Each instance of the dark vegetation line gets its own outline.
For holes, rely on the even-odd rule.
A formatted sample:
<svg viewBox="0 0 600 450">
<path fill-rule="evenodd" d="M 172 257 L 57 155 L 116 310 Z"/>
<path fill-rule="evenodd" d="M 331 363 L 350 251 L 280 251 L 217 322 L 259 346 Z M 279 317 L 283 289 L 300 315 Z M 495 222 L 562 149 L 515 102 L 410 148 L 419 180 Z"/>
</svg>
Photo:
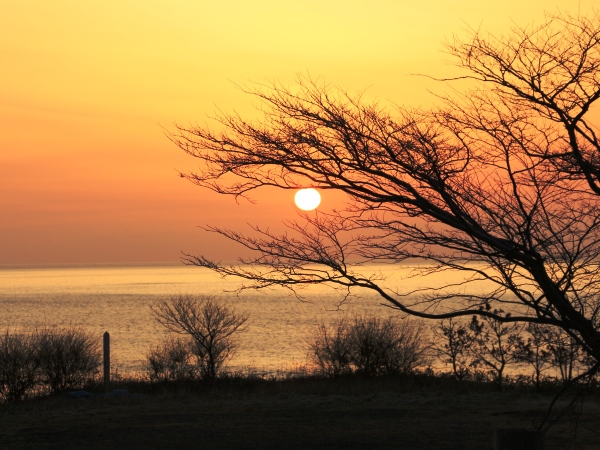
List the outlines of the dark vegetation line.
<svg viewBox="0 0 600 450">
<path fill-rule="evenodd" d="M 359 316 L 327 326 L 323 323 L 316 327 L 307 344 L 308 362 L 291 373 L 261 374 L 251 368 L 236 372 L 227 369 L 226 364 L 234 354 L 249 318 L 237 312 L 229 305 L 209 297 L 178 296 L 159 303 L 152 308 L 156 320 L 172 332 L 170 336 L 148 352 L 146 366 L 138 376 L 117 377 L 116 383 L 133 385 L 142 390 L 162 389 L 168 386 L 202 390 L 217 383 L 243 382 L 252 385 L 300 380 L 333 380 L 398 378 L 426 385 L 444 384 L 454 390 L 485 389 L 501 390 L 526 389 L 533 392 L 557 392 L 578 380 L 590 388 L 598 388 L 598 376 L 584 380 L 580 375 L 588 372 L 590 361 L 574 340 L 553 328 L 530 324 L 525 327 L 514 324 L 502 324 L 492 319 L 472 317 L 471 321 L 452 319 L 436 323 L 431 334 L 425 333 L 425 323 L 412 319 Z M 98 390 L 102 385 L 99 371 L 102 361 L 100 343 L 95 337 L 77 328 L 44 328 L 28 333 L 6 332 L 0 339 L 0 398 L 7 403 L 77 389 Z M 519 365 L 522 375 L 506 375 L 507 367 Z M 446 363 L 447 371 L 431 369 L 437 363 Z M 558 376 L 548 375 L 553 370 Z"/>
</svg>

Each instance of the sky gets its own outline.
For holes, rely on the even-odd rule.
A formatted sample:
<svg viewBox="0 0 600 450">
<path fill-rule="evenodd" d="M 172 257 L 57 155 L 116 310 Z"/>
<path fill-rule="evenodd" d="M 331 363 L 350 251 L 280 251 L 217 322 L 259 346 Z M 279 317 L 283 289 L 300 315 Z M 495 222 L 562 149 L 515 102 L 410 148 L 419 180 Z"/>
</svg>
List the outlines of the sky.
<svg viewBox="0 0 600 450">
<path fill-rule="evenodd" d="M 442 47 L 445 41 L 466 35 L 469 28 L 479 28 L 501 36 L 513 26 L 542 21 L 545 12 L 577 12 L 574 0 L 505 0 L 497 3 L 478 0 L 288 0 L 218 1 L 192 0 L 3 0 L 0 6 L 0 266 L 131 263 L 167 263 L 179 261 L 182 253 L 202 254 L 221 260 L 231 260 L 241 253 L 239 247 L 199 228 L 207 224 L 244 230 L 250 223 L 277 229 L 282 221 L 297 218 L 292 192 L 256 192 L 254 205 L 198 188 L 177 175 L 197 168 L 198 162 L 174 146 L 164 134 L 178 125 L 210 124 L 216 110 L 236 111 L 248 118 L 257 117 L 256 101 L 239 90 L 239 85 L 276 82 L 292 87 L 299 74 L 318 78 L 351 92 L 364 92 L 365 99 L 406 106 L 428 107 L 436 101 L 430 91 L 443 93 L 446 86 L 416 74 L 446 76 L 456 70 Z M 590 11 L 596 0 L 582 0 L 577 7 L 583 12 Z M 337 199 L 324 196 L 321 207 L 330 208 Z"/>
</svg>

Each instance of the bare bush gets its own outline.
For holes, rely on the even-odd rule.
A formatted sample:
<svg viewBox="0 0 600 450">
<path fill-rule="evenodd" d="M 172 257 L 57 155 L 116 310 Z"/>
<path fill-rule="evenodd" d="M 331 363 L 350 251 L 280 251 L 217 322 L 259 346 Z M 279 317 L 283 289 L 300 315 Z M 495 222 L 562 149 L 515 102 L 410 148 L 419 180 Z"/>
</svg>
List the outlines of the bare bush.
<svg viewBox="0 0 600 450">
<path fill-rule="evenodd" d="M 352 351 L 352 362 L 357 372 L 370 376 L 395 373 L 411 373 L 415 368 L 424 363 L 424 358 L 427 347 L 422 337 L 422 326 L 408 320 L 398 321 L 392 318 L 356 317 L 350 332 L 350 343 Z"/>
<path fill-rule="evenodd" d="M 18 334 L 7 331 L 0 339 L 0 394 L 5 401 L 13 402 L 21 400 L 34 390 L 38 381 L 38 371 L 40 364 L 36 347 L 36 341 L 35 336 L 28 334 Z"/>
<path fill-rule="evenodd" d="M 320 324 L 316 331 L 316 335 L 309 345 L 309 358 L 321 374 L 331 377 L 335 377 L 352 372 L 351 361 L 351 353 L 348 336 L 348 327 L 342 319 L 330 329 L 323 324 Z"/>
<path fill-rule="evenodd" d="M 147 372 L 151 381 L 181 381 L 197 379 L 199 375 L 198 369 L 192 349 L 190 340 L 170 337 L 151 349 L 147 357 Z"/>
<path fill-rule="evenodd" d="M 99 340 L 80 329 L 73 328 L 65 329 L 45 329 L 34 333 L 36 350 L 38 356 L 41 381 L 49 386 L 51 390 L 55 392 L 82 386 L 87 381 L 91 379 L 97 373 L 102 360 Z"/>
<path fill-rule="evenodd" d="M 370 376 L 401 373 L 406 375 L 425 363 L 426 353 L 428 347 L 423 338 L 422 326 L 409 321 L 398 321 L 391 318 L 382 319 L 373 317 L 355 317 L 350 324 L 342 320 L 338 322 L 330 329 L 323 325 L 319 326 L 315 339 L 311 342 L 309 350 L 311 360 L 317 367 L 319 371 L 329 376 L 334 376 L 354 372 Z"/>
<path fill-rule="evenodd" d="M 195 356 L 202 379 L 215 379 L 228 359 L 232 357 L 236 349 L 235 334 L 244 330 L 248 315 L 238 313 L 230 306 L 219 302 L 211 297 L 178 296 L 159 303 L 152 309 L 155 319 L 170 331 L 176 333 L 190 336 L 193 342 L 192 351 Z"/>
</svg>

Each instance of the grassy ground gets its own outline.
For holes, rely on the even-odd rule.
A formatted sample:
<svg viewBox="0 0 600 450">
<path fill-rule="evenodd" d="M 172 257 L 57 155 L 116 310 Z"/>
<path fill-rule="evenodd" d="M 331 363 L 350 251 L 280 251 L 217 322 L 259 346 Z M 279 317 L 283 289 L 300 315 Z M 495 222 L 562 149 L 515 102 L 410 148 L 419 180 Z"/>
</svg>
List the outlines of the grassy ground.
<svg viewBox="0 0 600 450">
<path fill-rule="evenodd" d="M 225 380 L 214 385 L 158 386 L 129 382 L 114 387 L 127 389 L 127 394 L 113 397 L 96 396 L 85 399 L 71 399 L 64 394 L 0 407 L 0 449 L 209 449 L 238 448 L 285 449 L 391 448 L 400 449 L 491 449 L 494 429 L 531 427 L 542 418 L 552 396 L 510 389 L 500 394 L 488 386 L 459 384 L 446 380 L 421 377 L 364 380 L 356 377 L 341 380 L 305 379 L 272 381 L 258 380 Z M 546 449 L 600 449 L 600 398 L 593 396 L 586 401 L 582 414 L 566 416 L 546 433 Z"/>
</svg>

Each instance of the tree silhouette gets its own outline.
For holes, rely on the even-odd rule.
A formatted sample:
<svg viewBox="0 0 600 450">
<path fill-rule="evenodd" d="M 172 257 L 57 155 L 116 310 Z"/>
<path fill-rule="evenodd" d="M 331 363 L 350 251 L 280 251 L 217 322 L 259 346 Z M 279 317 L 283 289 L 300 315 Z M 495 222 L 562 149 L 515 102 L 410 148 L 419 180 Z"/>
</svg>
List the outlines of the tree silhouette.
<svg viewBox="0 0 600 450">
<path fill-rule="evenodd" d="M 240 260 L 240 265 L 225 265 L 202 256 L 186 255 L 184 261 L 247 280 L 244 289 L 281 285 L 292 289 L 303 284 L 328 283 L 346 289 L 362 288 L 374 291 L 391 306 L 411 315 L 434 319 L 476 315 L 501 321 L 533 323 L 561 328 L 596 362 L 591 371 L 597 370 L 600 359 L 599 313 L 600 309 L 600 146 L 591 114 L 600 91 L 600 16 L 550 15 L 541 26 L 518 28 L 502 39 L 475 31 L 465 40 L 448 43 L 448 49 L 475 87 L 466 93 L 441 98 L 441 106 L 432 110 L 386 109 L 319 82 L 302 78 L 294 91 L 275 84 L 246 90 L 263 102 L 264 118 L 250 122 L 237 115 L 219 115 L 220 133 L 204 127 L 179 127 L 169 136 L 176 145 L 202 162 L 198 173 L 180 174 L 195 184 L 228 195 L 248 198 L 254 190 L 268 186 L 289 189 L 309 186 L 346 193 L 346 207 L 329 213 L 300 214 L 300 220 L 287 222 L 288 232 L 280 235 L 257 227 L 248 236 L 234 230 L 206 227 L 254 251 L 256 256 Z M 428 262 L 415 268 L 424 276 L 445 271 L 451 281 L 447 286 L 414 290 L 388 289 L 375 274 L 362 273 L 359 266 L 368 263 L 405 263 L 416 260 Z"/>
<path fill-rule="evenodd" d="M 482 321 L 478 320 L 477 316 L 473 316 L 468 328 L 472 331 L 473 341 L 470 350 L 474 357 L 473 364 L 476 367 L 482 367 L 487 369 L 493 374 L 494 380 L 498 385 L 501 390 L 504 383 L 504 372 L 508 364 L 518 360 L 516 352 L 522 339 L 515 323 L 508 325 L 502 323 L 490 317 L 484 317 Z M 503 311 L 493 311 L 498 315 Z"/>
<path fill-rule="evenodd" d="M 194 355 L 202 378 L 210 380 L 216 379 L 226 361 L 233 356 L 237 347 L 236 334 L 244 330 L 248 318 L 246 314 L 236 312 L 234 308 L 209 296 L 184 296 L 180 295 L 157 303 L 151 310 L 156 321 L 172 332 L 185 335 L 191 338 L 191 351 Z M 154 354 L 157 360 L 174 360 L 173 355 L 181 357 L 182 351 L 180 342 L 171 340 L 171 345 L 165 345 Z"/>
<path fill-rule="evenodd" d="M 469 326 L 457 322 L 451 318 L 447 320 L 443 320 L 438 323 L 437 327 L 433 329 L 434 339 L 433 346 L 443 362 L 451 364 L 453 374 L 456 379 L 461 380 L 466 378 L 470 373 L 470 356 L 469 352 L 474 343 L 475 337 Z"/>
<path fill-rule="evenodd" d="M 515 354 L 517 361 L 528 363 L 534 370 L 532 378 L 538 392 L 541 389 L 542 372 L 548 368 L 552 359 L 552 354 L 549 347 L 549 342 L 551 330 L 542 327 L 536 324 L 530 323 L 527 327 L 528 336 L 527 340 L 521 339 L 517 344 Z"/>
</svg>

